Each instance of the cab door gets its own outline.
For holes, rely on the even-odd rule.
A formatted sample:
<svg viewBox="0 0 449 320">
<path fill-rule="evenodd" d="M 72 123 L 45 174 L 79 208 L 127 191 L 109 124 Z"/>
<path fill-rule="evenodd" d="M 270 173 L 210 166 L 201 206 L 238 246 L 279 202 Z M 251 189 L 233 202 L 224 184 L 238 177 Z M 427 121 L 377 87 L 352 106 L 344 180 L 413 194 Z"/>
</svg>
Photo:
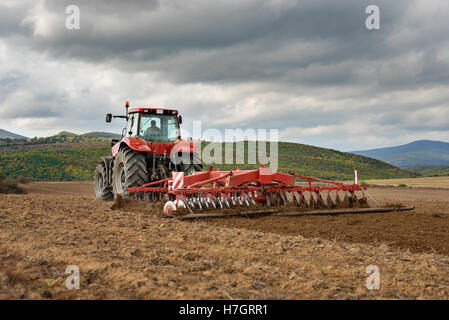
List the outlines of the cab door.
<svg viewBox="0 0 449 320">
<path fill-rule="evenodd" d="M 128 124 L 127 122 L 126 136 L 130 137 L 134 137 L 138 136 L 139 116 L 139 114 L 137 113 L 132 113 L 129 117 Z"/>
</svg>

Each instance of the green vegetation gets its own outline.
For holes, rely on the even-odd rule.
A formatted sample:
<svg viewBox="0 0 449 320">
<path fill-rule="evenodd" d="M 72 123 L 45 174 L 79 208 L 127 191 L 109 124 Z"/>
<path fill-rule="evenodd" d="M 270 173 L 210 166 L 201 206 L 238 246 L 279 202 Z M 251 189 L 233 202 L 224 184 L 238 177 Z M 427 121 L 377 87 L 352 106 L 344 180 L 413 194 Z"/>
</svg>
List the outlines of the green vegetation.
<svg viewBox="0 0 449 320">
<path fill-rule="evenodd" d="M 79 135 L 66 131 L 62 131 L 56 135 L 48 137 L 35 137 L 31 139 L 22 139 L 0 138 L 0 148 L 5 147 L 11 147 L 24 146 L 46 144 L 71 142 L 72 143 L 81 142 L 104 141 L 109 141 L 112 139 L 119 139 L 122 137 L 117 134 L 105 132 L 91 132 Z"/>
<path fill-rule="evenodd" d="M 72 136 L 68 135 L 56 135 L 49 137 L 36 137 L 28 140 L 18 139 L 16 140 L 7 138 L 5 139 L 0 139 L 0 148 L 35 145 L 46 144 L 58 143 L 75 142 L 73 143 L 80 142 L 105 141 L 110 141 L 110 138 L 100 137 L 96 137 L 81 135 Z"/>
<path fill-rule="evenodd" d="M 0 170 L 0 181 L 4 179 L 4 176 L 1 167 Z"/>
<path fill-rule="evenodd" d="M 79 135 L 71 132 L 65 131 L 61 131 L 56 135 L 52 137 L 72 137 L 78 139 L 95 138 L 116 139 L 120 139 L 121 135 L 113 133 L 105 132 L 90 132 L 82 134 Z"/>
<path fill-rule="evenodd" d="M 100 157 L 105 155 L 110 154 L 110 147 L 106 145 L 104 146 L 92 147 L 56 149 L 51 147 L 47 147 L 40 149 L 34 149 L 28 152 L 0 155 L 0 166 L 2 166 L 5 175 L 10 178 L 15 179 L 22 176 L 32 180 L 68 181 L 73 180 L 88 180 L 92 179 L 93 170 Z"/>
<path fill-rule="evenodd" d="M 278 142 L 278 171 L 283 172 L 293 171 L 300 174 L 327 179 L 346 180 L 352 180 L 354 176 L 354 170 L 359 170 L 359 179 L 377 179 L 400 178 L 406 178 L 415 176 L 412 172 L 405 171 L 381 161 L 374 159 L 330 149 L 321 148 L 308 145 L 294 143 Z M 231 170 L 237 167 L 241 169 L 250 169 L 259 168 L 258 164 L 254 165 L 244 164 L 228 165 L 215 163 L 215 168 L 219 168 L 222 170 Z M 236 150 L 244 151 L 244 158 L 246 164 L 248 157 L 248 142 L 244 142 L 244 147 L 234 145 L 234 159 L 236 159 Z M 203 153 L 207 142 L 202 142 L 202 149 Z M 222 154 L 224 155 L 225 151 L 225 144 L 222 144 Z M 269 155 L 269 145 L 267 142 L 267 158 Z M 224 157 L 221 162 L 224 163 Z M 215 143 L 216 146 L 220 145 Z"/>
<path fill-rule="evenodd" d="M 98 138 L 115 139 L 120 139 L 121 137 L 121 135 L 112 133 L 104 132 L 90 132 L 88 133 L 82 134 L 82 136 L 90 138 Z"/>
<path fill-rule="evenodd" d="M 34 181 L 45 180 L 59 181 L 82 180 L 90 180 L 96 164 L 102 156 L 110 154 L 110 146 L 107 142 L 103 145 L 86 146 L 69 139 L 80 139 L 81 136 L 60 136 L 56 139 L 67 139 L 66 147 L 62 148 L 56 144 L 54 146 L 47 140 L 47 144 L 25 151 L 12 148 L 13 153 L 9 152 L 0 153 L 0 166 L 7 177 L 17 179 L 20 175 Z M 381 161 L 361 156 L 343 152 L 300 144 L 279 142 L 278 146 L 279 162 L 278 171 L 284 172 L 293 171 L 297 173 L 328 179 L 347 180 L 353 180 L 353 169 L 359 170 L 359 179 L 405 178 L 415 176 L 410 172 L 401 170 Z M 248 142 L 234 145 L 234 160 L 237 153 L 243 151 L 245 162 L 231 165 L 222 165 L 217 160 L 214 167 L 223 170 L 259 168 L 259 164 L 248 164 Z M 224 155 L 225 151 L 224 144 L 214 144 L 213 146 L 222 145 L 222 151 L 221 162 L 224 163 Z M 83 136 L 83 139 L 93 139 L 87 141 L 102 141 L 106 138 L 91 138 Z M 202 150 L 203 154 L 209 149 L 205 149 L 207 142 L 202 142 Z M 39 138 L 40 139 L 55 139 L 55 137 Z M 210 165 L 205 165 L 206 170 Z"/>
<path fill-rule="evenodd" d="M 77 135 L 77 134 L 70 132 L 66 131 L 62 131 L 60 132 L 54 136 L 58 137 L 76 137 Z"/>
<path fill-rule="evenodd" d="M 408 170 L 417 174 L 418 175 L 426 176 L 430 177 L 441 176 L 449 176 L 449 166 L 418 166 L 420 167 L 416 167 L 408 169 Z"/>
</svg>

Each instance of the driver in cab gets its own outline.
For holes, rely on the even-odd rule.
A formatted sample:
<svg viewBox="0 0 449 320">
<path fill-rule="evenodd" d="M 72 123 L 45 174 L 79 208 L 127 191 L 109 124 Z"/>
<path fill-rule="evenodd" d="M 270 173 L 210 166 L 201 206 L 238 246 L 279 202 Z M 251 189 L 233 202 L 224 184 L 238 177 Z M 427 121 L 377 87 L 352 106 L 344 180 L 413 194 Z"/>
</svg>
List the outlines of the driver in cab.
<svg viewBox="0 0 449 320">
<path fill-rule="evenodd" d="M 161 130 L 158 126 L 157 128 L 156 122 L 155 120 L 151 120 L 150 127 L 145 130 L 145 136 L 148 137 L 157 137 L 161 135 Z"/>
</svg>

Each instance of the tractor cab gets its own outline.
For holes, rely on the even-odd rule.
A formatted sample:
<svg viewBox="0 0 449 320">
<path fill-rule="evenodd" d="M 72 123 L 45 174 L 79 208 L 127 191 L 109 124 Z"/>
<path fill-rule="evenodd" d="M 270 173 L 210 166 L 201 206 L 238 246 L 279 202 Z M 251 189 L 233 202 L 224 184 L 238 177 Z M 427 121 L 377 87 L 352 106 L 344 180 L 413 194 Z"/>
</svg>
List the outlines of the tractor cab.
<svg viewBox="0 0 449 320">
<path fill-rule="evenodd" d="M 111 122 L 112 118 L 125 118 L 127 122 L 126 126 L 122 132 L 122 138 L 127 137 L 134 137 L 143 139 L 152 142 L 162 142 L 169 143 L 181 139 L 180 129 L 180 125 L 182 122 L 182 117 L 179 115 L 178 110 L 157 108 L 133 108 L 128 111 L 129 103 L 127 102 L 125 106 L 126 108 L 126 116 L 120 116 L 107 114 L 106 118 L 106 122 Z"/>
<path fill-rule="evenodd" d="M 111 139 L 111 156 L 102 156 L 100 161 L 97 165 L 94 175 L 96 199 L 110 200 L 119 195 L 126 195 L 129 188 L 136 187 L 155 181 L 169 178 L 172 172 L 183 172 L 187 174 L 193 171 L 202 171 L 202 165 L 200 157 L 197 151 L 197 144 L 190 139 L 185 140 L 181 139 L 180 126 L 182 118 L 175 109 L 153 108 L 133 108 L 129 110 L 129 102 L 125 102 L 126 114 L 120 115 L 106 114 L 106 122 L 111 122 L 113 118 L 121 118 L 126 120 L 126 126 L 123 130 L 121 139 Z"/>
<path fill-rule="evenodd" d="M 179 116 L 177 110 L 146 108 L 135 108 L 130 110 L 128 117 L 127 125 L 124 136 L 129 137 L 138 137 L 150 142 L 173 142 L 181 138 L 180 131 L 181 116 Z"/>
</svg>

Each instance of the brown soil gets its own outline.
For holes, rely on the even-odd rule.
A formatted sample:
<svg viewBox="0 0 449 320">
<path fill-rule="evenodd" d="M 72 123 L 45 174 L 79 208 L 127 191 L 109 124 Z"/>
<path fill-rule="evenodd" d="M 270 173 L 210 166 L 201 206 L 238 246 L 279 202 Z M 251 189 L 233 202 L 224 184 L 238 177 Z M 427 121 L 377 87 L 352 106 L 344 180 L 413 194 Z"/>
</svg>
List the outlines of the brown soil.
<svg viewBox="0 0 449 320">
<path fill-rule="evenodd" d="M 310 238 L 319 237 L 331 240 L 358 243 L 365 243 L 372 244 L 385 243 L 391 246 L 403 249 L 408 249 L 412 252 L 434 252 L 449 255 L 449 194 L 447 190 L 408 189 L 402 190 L 398 188 L 371 188 L 370 193 L 386 207 L 398 207 L 406 205 L 415 206 L 415 211 L 396 211 L 383 213 L 352 214 L 333 216 L 314 216 L 286 217 L 268 216 L 255 219 L 241 218 L 214 220 L 208 218 L 207 223 L 217 226 L 235 227 L 253 230 L 283 234 L 301 235 Z M 412 200 L 418 194 L 424 199 Z"/>
<path fill-rule="evenodd" d="M 417 211 L 329 217 L 261 217 L 253 219 L 231 218 L 203 222 L 169 219 L 148 213 L 156 211 L 122 203 L 122 208 L 111 209 L 113 202 L 95 201 L 92 195 L 92 184 L 61 183 L 56 185 L 34 183 L 26 186 L 31 192 L 26 195 L 0 195 L 0 299 L 190 299 L 288 299 L 307 298 L 332 299 L 420 298 L 449 299 L 449 258 L 441 242 L 448 243 L 447 211 L 449 204 L 448 194 L 441 190 L 432 191 L 403 188 L 369 190 L 383 203 L 396 203 L 416 205 Z M 373 264 L 380 268 L 381 288 L 373 291 L 365 289 L 366 268 Z M 68 265 L 77 265 L 80 269 L 80 290 L 68 290 L 65 285 L 66 277 L 65 270 Z"/>
<path fill-rule="evenodd" d="M 28 192 L 35 194 L 64 194 L 71 195 L 76 194 L 89 196 L 93 197 L 93 193 L 94 187 L 93 182 L 82 181 L 78 182 L 39 182 L 19 185 Z"/>
</svg>

